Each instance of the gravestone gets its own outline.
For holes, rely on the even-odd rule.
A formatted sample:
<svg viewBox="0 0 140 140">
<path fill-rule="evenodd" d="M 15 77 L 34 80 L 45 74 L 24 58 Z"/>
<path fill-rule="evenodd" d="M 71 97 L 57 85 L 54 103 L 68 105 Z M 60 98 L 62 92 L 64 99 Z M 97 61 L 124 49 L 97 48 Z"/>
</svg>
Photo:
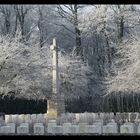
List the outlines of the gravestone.
<svg viewBox="0 0 140 140">
<path fill-rule="evenodd" d="M 72 127 L 71 123 L 63 123 L 63 134 L 67 134 L 71 133 L 71 125 Z"/>
<path fill-rule="evenodd" d="M 121 125 L 120 129 L 120 133 L 125 134 L 133 134 L 134 132 L 134 124 L 132 123 L 126 123 L 122 125 Z"/>
<path fill-rule="evenodd" d="M 98 119 L 98 115 L 95 113 L 91 113 L 92 115 L 93 121 L 97 119 Z"/>
<path fill-rule="evenodd" d="M 104 119 L 105 114 L 104 116 L 105 113 L 99 113 L 99 117 L 100 119 Z"/>
<path fill-rule="evenodd" d="M 28 134 L 29 132 L 29 124 L 27 123 L 21 123 L 20 126 L 17 127 L 17 134 Z"/>
<path fill-rule="evenodd" d="M 87 123 L 79 123 L 79 133 L 86 133 L 86 127 Z"/>
<path fill-rule="evenodd" d="M 25 123 L 31 124 L 32 123 L 31 116 L 30 114 L 26 114 L 24 117 L 25 121 Z"/>
<path fill-rule="evenodd" d="M 53 127 L 57 126 L 56 121 L 57 120 L 49 120 L 47 126 L 47 131 L 48 133 L 52 133 L 53 129 L 52 131 Z"/>
<path fill-rule="evenodd" d="M 5 114 L 4 113 L 0 113 L 0 123 L 4 123 L 5 121 Z"/>
<path fill-rule="evenodd" d="M 11 132 L 12 134 L 16 133 L 16 127 L 15 123 L 7 123 L 6 126 L 10 126 L 11 128 Z"/>
<path fill-rule="evenodd" d="M 25 121 L 25 120 L 24 116 L 25 118 L 24 114 L 20 114 L 22 115 L 18 115 L 18 124 L 26 122 Z"/>
<path fill-rule="evenodd" d="M 11 115 L 5 115 L 5 123 L 12 123 L 12 119 Z"/>
<path fill-rule="evenodd" d="M 69 122 L 69 123 L 73 123 L 73 120 L 77 119 L 76 118 L 75 114 L 73 113 L 66 113 L 62 115 L 62 119 L 64 119 L 66 120 L 62 122 L 66 123 Z"/>
<path fill-rule="evenodd" d="M 76 122 L 79 123 L 80 117 L 79 113 L 77 113 L 75 114 L 76 120 Z"/>
<path fill-rule="evenodd" d="M 1 112 L 0 115 L 0 123 L 1 125 L 5 125 L 5 113 Z"/>
<path fill-rule="evenodd" d="M 71 125 L 70 129 L 71 127 L 71 134 L 79 134 L 79 125 Z"/>
<path fill-rule="evenodd" d="M 45 123 L 44 115 L 42 114 L 38 114 L 36 118 L 37 121 L 35 122 L 40 123 Z"/>
<path fill-rule="evenodd" d="M 86 133 L 92 134 L 90 133 L 95 133 L 96 126 L 94 125 L 86 125 Z"/>
<path fill-rule="evenodd" d="M 43 123 L 35 123 L 34 126 L 34 134 L 37 134 L 44 135 L 44 128 Z"/>
<path fill-rule="evenodd" d="M 131 113 L 130 120 L 131 118 L 131 122 L 135 122 L 135 121 L 137 117 L 137 112 L 133 112 L 135 113 Z"/>
<path fill-rule="evenodd" d="M 17 123 L 18 117 L 18 115 L 11 115 L 12 121 L 12 123 Z"/>
<path fill-rule="evenodd" d="M 63 113 L 62 115 L 61 113 L 61 116 L 57 118 L 57 124 L 62 125 L 64 123 L 66 123 L 70 121 L 69 116 L 67 114 Z"/>
<path fill-rule="evenodd" d="M 46 119 L 47 115 L 47 113 L 44 113 L 44 119 Z"/>
<path fill-rule="evenodd" d="M 103 119 L 104 123 L 108 123 L 110 119 L 110 113 L 104 113 L 104 118 Z"/>
<path fill-rule="evenodd" d="M 62 134 L 63 132 L 63 127 L 61 126 L 55 126 L 53 127 L 52 128 L 52 134 Z"/>
<path fill-rule="evenodd" d="M 98 122 L 94 123 L 92 124 L 94 125 L 86 125 L 86 133 L 88 133 L 101 134 L 102 132 L 102 123 Z"/>
<path fill-rule="evenodd" d="M 36 123 L 37 115 L 36 114 L 32 114 L 31 117 L 31 123 Z"/>
<path fill-rule="evenodd" d="M 113 112 L 110 112 L 109 115 L 110 115 L 110 119 L 114 119 L 115 117 Z"/>
<path fill-rule="evenodd" d="M 93 117 L 94 116 L 90 113 L 86 113 L 87 121 L 88 124 L 92 124 L 94 120 Z"/>
<path fill-rule="evenodd" d="M 103 133 L 108 134 L 114 134 L 118 133 L 118 130 L 117 123 L 113 122 L 109 123 L 107 125 L 103 126 Z"/>
<path fill-rule="evenodd" d="M 0 131 L 1 134 L 10 134 L 11 132 L 11 126 L 1 126 Z"/>
<path fill-rule="evenodd" d="M 79 123 L 87 123 L 87 118 L 86 113 L 80 113 L 79 118 Z"/>
<path fill-rule="evenodd" d="M 136 117 L 134 121 L 136 122 L 140 122 L 140 113 L 138 112 L 136 112 Z"/>
<path fill-rule="evenodd" d="M 137 133 L 140 134 L 140 122 L 137 129 Z"/>
<path fill-rule="evenodd" d="M 117 122 L 121 123 L 122 121 L 122 114 L 118 112 L 117 111 L 115 118 L 115 122 Z"/>
</svg>

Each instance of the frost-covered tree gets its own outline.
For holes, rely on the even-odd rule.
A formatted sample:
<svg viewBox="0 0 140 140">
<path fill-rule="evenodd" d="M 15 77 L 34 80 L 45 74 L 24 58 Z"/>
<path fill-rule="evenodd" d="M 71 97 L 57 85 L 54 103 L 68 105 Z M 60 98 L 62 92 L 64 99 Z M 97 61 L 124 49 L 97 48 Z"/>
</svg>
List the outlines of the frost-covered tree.
<svg viewBox="0 0 140 140">
<path fill-rule="evenodd" d="M 28 98 L 32 98 L 37 99 L 42 98 L 44 99 L 50 97 L 52 91 L 51 90 L 52 75 L 51 70 L 52 68 L 50 52 L 49 47 L 46 45 L 41 48 L 38 44 L 32 46 L 28 46 L 19 42 L 20 38 L 21 37 L 12 38 L 6 37 L 8 38 L 4 37 L 0 39 L 0 48 L 1 52 L 0 57 L 0 76 L 2 80 L 1 79 L 0 86 L 0 94 L 3 96 L 7 95 L 9 96 L 14 95 L 15 97 Z M 88 67 L 84 65 L 82 61 L 76 57 L 72 57 L 71 55 L 62 53 L 61 54 L 61 50 L 59 53 L 59 60 L 58 60 L 60 72 L 60 92 L 62 92 L 66 95 L 64 99 L 68 99 L 77 98 L 81 96 L 86 96 L 87 90 L 88 77 L 87 74 L 91 71 Z"/>
<path fill-rule="evenodd" d="M 15 17 L 16 15 L 15 20 L 15 33 L 18 27 L 19 27 L 21 32 L 22 38 L 23 41 L 27 41 L 29 39 L 30 35 L 30 28 L 32 24 L 31 25 L 30 19 L 32 19 L 32 14 L 30 14 L 30 12 L 32 8 L 32 6 L 30 5 L 15 5 L 13 6 L 15 13 Z"/>
<path fill-rule="evenodd" d="M 1 20 L 1 34 L 5 35 L 10 34 L 11 31 L 12 33 L 12 22 L 13 10 L 13 6 L 11 5 L 1 5 L 0 8 L 0 12 L 1 18 L 0 16 Z"/>
<path fill-rule="evenodd" d="M 139 75 L 140 77 L 139 70 L 139 63 L 140 65 L 139 58 L 139 47 L 140 43 L 138 39 L 133 39 L 125 41 L 119 46 L 118 50 L 116 54 L 116 58 L 114 62 L 114 65 L 112 65 L 112 74 L 109 74 L 109 82 L 108 89 L 109 93 L 116 92 L 125 92 L 132 93 L 130 92 L 138 93 L 140 92 Z"/>
<path fill-rule="evenodd" d="M 74 30 L 70 30 L 66 25 L 62 24 L 60 25 L 62 26 L 66 29 L 73 33 L 73 34 L 75 37 L 75 53 L 77 56 L 81 56 L 83 59 L 83 49 L 81 43 L 82 43 L 81 40 L 81 31 L 79 27 L 79 11 L 82 7 L 83 9 L 83 6 L 75 4 L 73 5 L 59 5 L 58 8 L 58 12 L 61 17 L 66 20 L 73 25 Z"/>
</svg>

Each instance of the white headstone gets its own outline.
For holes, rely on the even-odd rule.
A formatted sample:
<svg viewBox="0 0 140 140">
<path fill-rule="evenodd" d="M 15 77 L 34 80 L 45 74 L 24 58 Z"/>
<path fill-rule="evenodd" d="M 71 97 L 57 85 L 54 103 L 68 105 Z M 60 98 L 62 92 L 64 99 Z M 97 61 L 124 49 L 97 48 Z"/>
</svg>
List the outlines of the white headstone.
<svg viewBox="0 0 140 140">
<path fill-rule="evenodd" d="M 38 134 L 43 135 L 44 133 L 44 127 L 42 123 L 35 123 L 34 126 L 34 134 Z"/>
<path fill-rule="evenodd" d="M 32 114 L 31 117 L 31 121 L 32 123 L 36 123 L 37 115 L 36 114 Z"/>
<path fill-rule="evenodd" d="M 132 123 L 126 123 L 123 125 L 121 125 L 120 129 L 120 133 L 122 133 L 125 134 L 123 133 L 128 134 L 133 134 L 134 132 L 134 124 Z"/>
<path fill-rule="evenodd" d="M 86 125 L 86 133 L 92 134 L 90 133 L 96 133 L 96 126 L 94 125 Z"/>
<path fill-rule="evenodd" d="M 79 116 L 79 122 L 82 123 L 87 123 L 87 120 L 86 113 L 80 113 Z"/>
<path fill-rule="evenodd" d="M 100 113 L 100 119 L 104 119 L 105 114 L 104 116 L 104 114 L 106 113 Z"/>
<path fill-rule="evenodd" d="M 12 118 L 11 115 L 5 115 L 5 123 L 11 123 L 12 122 Z"/>
<path fill-rule="evenodd" d="M 63 123 L 63 134 L 67 134 L 71 133 L 71 123 Z"/>
<path fill-rule="evenodd" d="M 61 125 L 64 123 L 71 122 L 72 122 L 71 116 L 67 114 L 63 114 L 58 118 L 57 119 L 57 123 Z"/>
<path fill-rule="evenodd" d="M 93 120 L 94 120 L 98 118 L 96 114 L 97 113 L 91 113 L 92 115 Z"/>
<path fill-rule="evenodd" d="M 92 124 L 95 119 L 94 119 L 92 114 L 90 113 L 85 113 L 87 114 L 86 118 L 87 116 L 87 122 L 88 124 Z"/>
<path fill-rule="evenodd" d="M 0 123 L 6 122 L 4 120 L 4 117 L 2 116 L 0 116 Z"/>
<path fill-rule="evenodd" d="M 17 123 L 18 115 L 11 115 L 12 121 L 12 123 Z"/>
<path fill-rule="evenodd" d="M 140 124 L 139 124 L 137 129 L 137 133 L 140 134 Z"/>
<path fill-rule="evenodd" d="M 52 134 L 62 134 L 63 132 L 63 127 L 61 126 L 55 126 L 53 127 L 52 128 Z"/>
<path fill-rule="evenodd" d="M 95 113 L 95 119 L 99 119 L 99 113 Z"/>
<path fill-rule="evenodd" d="M 47 113 L 44 113 L 44 118 L 48 117 L 47 116 Z"/>
<path fill-rule="evenodd" d="M 21 124 L 19 123 L 24 123 L 25 121 L 24 114 L 20 114 L 22 115 L 18 115 L 18 123 Z"/>
<path fill-rule="evenodd" d="M 10 134 L 11 132 L 11 126 L 2 126 L 0 129 L 0 133 L 3 134 Z"/>
<path fill-rule="evenodd" d="M 71 125 L 70 129 L 71 127 L 71 133 L 74 134 L 79 134 L 79 125 Z"/>
<path fill-rule="evenodd" d="M 13 133 L 13 135 L 16 131 L 16 127 L 15 123 L 7 123 L 6 126 L 10 126 L 11 128 L 11 133 Z"/>
<path fill-rule="evenodd" d="M 85 130 L 89 133 L 92 133 L 90 132 L 97 134 L 101 134 L 102 132 L 102 123 L 100 122 L 96 122 L 94 123 L 92 124 L 94 125 L 91 125 L 92 130 L 88 130 L 90 129 L 90 126 L 86 127 L 87 130 Z"/>
<path fill-rule="evenodd" d="M 80 118 L 80 117 L 79 113 L 77 113 L 75 114 L 76 120 L 76 122 L 79 122 Z"/>
<path fill-rule="evenodd" d="M 110 114 L 110 119 L 114 119 L 114 113 L 112 111 Z"/>
<path fill-rule="evenodd" d="M 112 133 L 110 134 L 114 134 L 118 133 L 118 130 L 117 123 L 112 122 L 110 123 L 106 124 L 108 125 L 103 126 L 103 133 L 109 134 Z"/>
<path fill-rule="evenodd" d="M 29 123 L 30 125 L 31 121 L 31 115 L 30 114 L 26 114 L 24 117 L 25 121 L 25 123 Z"/>
<path fill-rule="evenodd" d="M 64 117 L 66 120 L 65 122 L 71 122 L 72 123 L 75 118 L 76 118 L 74 113 L 66 113 L 66 118 Z"/>
<path fill-rule="evenodd" d="M 17 129 L 17 134 L 28 134 L 29 132 L 29 127 L 27 126 L 18 126 Z"/>
<path fill-rule="evenodd" d="M 47 127 L 47 131 L 48 133 L 52 133 L 53 129 L 52 131 L 53 127 L 57 126 L 56 121 L 57 120 L 49 120 Z"/>
<path fill-rule="evenodd" d="M 37 118 L 37 122 L 40 123 L 45 123 L 44 115 L 42 114 L 38 114 L 36 120 Z"/>
<path fill-rule="evenodd" d="M 86 127 L 87 123 L 79 123 L 79 133 L 86 133 Z"/>
</svg>

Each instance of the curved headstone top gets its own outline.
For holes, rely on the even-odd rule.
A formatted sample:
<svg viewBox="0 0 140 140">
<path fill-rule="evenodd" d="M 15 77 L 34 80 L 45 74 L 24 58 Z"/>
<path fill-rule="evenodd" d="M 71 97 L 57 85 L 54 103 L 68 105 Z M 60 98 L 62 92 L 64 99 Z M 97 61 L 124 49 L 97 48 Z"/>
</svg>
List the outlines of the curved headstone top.
<svg viewBox="0 0 140 140">
<path fill-rule="evenodd" d="M 56 120 L 50 120 L 47 122 L 52 123 L 56 123 Z"/>
</svg>

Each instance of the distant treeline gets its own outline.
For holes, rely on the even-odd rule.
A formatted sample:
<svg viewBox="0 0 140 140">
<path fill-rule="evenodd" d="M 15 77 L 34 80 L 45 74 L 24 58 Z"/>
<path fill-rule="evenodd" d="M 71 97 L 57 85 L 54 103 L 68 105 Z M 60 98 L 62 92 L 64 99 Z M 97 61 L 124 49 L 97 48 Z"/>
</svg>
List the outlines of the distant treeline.
<svg viewBox="0 0 140 140">
<path fill-rule="evenodd" d="M 90 96 L 92 97 L 81 98 L 78 100 L 74 100 L 70 102 L 67 102 L 66 106 L 66 110 L 70 112 L 78 112 L 76 113 L 85 112 L 140 112 L 140 94 L 136 93 L 127 94 L 119 93 L 115 94 L 112 94 L 105 97 L 98 96 L 94 97 Z"/>
<path fill-rule="evenodd" d="M 81 98 L 77 100 L 74 100 L 65 102 L 66 108 L 66 112 L 80 113 L 85 112 L 140 112 L 140 95 L 138 94 L 111 94 L 111 95 L 104 97 L 99 97 L 101 96 L 94 97 L 90 96 L 85 98 Z M 6 114 L 31 114 L 46 113 L 47 111 L 47 100 L 37 100 L 39 101 L 33 100 L 21 99 L 10 97 L 3 97 L 5 98 L 0 98 L 0 112 L 2 112 Z"/>
<path fill-rule="evenodd" d="M 39 101 L 32 100 L 22 99 L 11 97 L 3 97 L 5 98 L 0 98 L 0 112 L 7 114 L 31 114 L 46 113 L 47 109 L 47 101 L 45 100 L 37 100 Z"/>
</svg>

